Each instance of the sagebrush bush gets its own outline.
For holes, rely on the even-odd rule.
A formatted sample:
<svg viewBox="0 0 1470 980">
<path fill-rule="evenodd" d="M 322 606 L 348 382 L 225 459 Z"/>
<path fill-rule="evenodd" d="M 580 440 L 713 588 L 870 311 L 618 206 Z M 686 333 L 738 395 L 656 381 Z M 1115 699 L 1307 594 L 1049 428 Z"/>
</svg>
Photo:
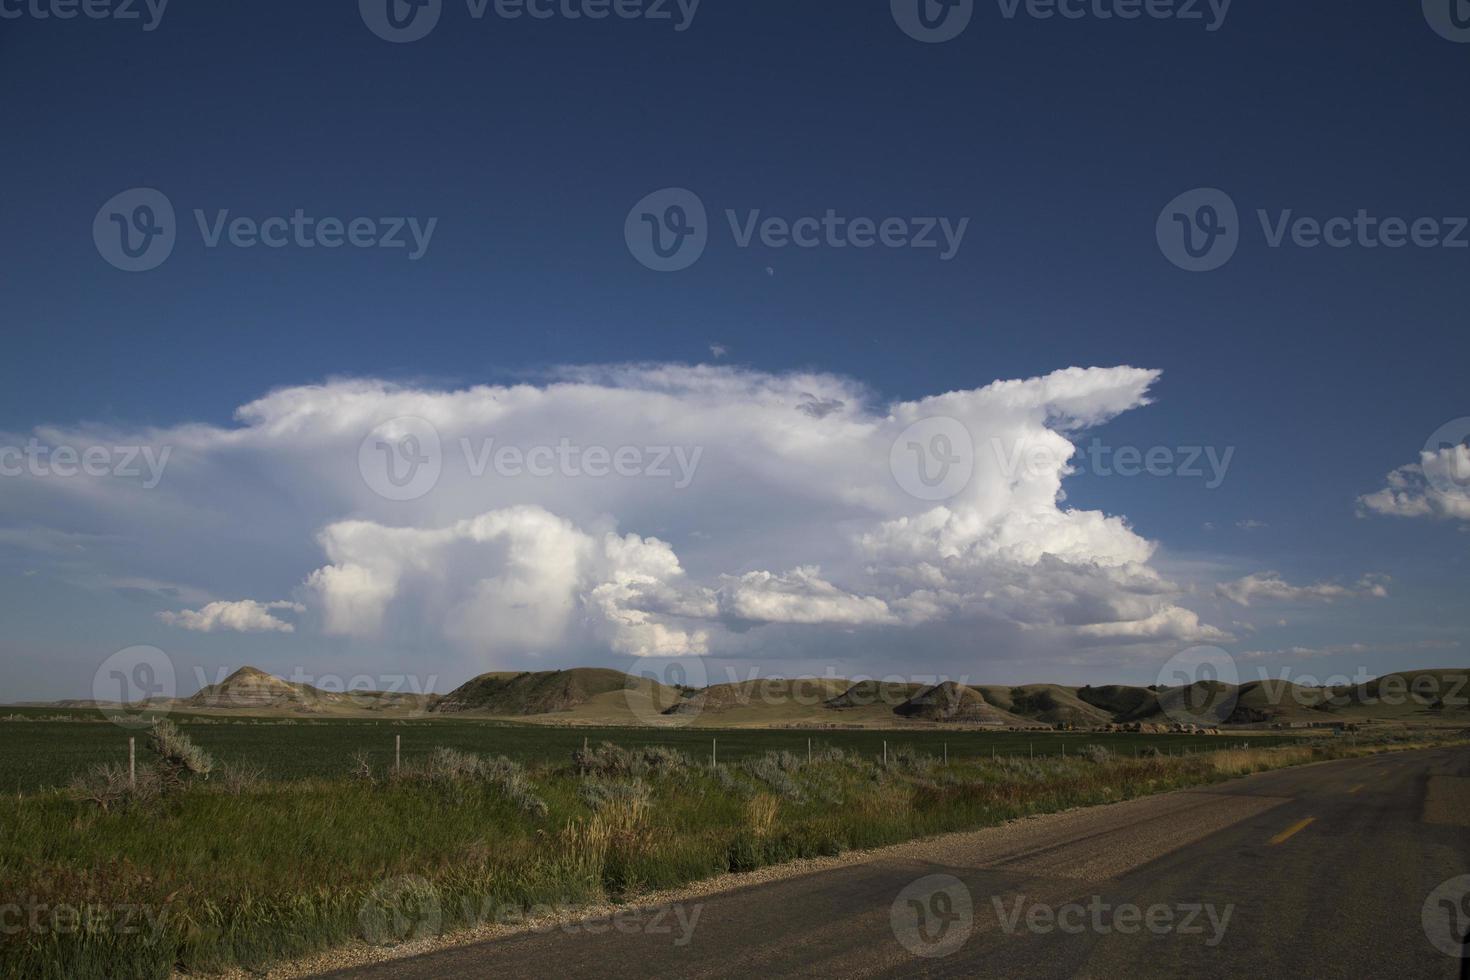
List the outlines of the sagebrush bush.
<svg viewBox="0 0 1470 980">
<path fill-rule="evenodd" d="M 612 778 L 667 775 L 683 773 L 691 768 L 692 762 L 686 754 L 661 746 L 644 747 L 639 749 L 627 749 L 607 741 L 598 745 L 574 750 L 572 754 L 573 768 L 578 774 Z"/>
<path fill-rule="evenodd" d="M 535 817 L 544 817 L 548 811 L 548 805 L 535 791 L 523 766 L 504 757 L 486 758 L 473 753 L 439 746 L 422 762 L 406 764 L 392 773 L 391 783 L 426 785 L 449 794 L 458 800 L 463 800 L 467 793 L 478 788 L 486 789 L 513 804 L 523 812 Z M 358 774 L 363 773 L 364 759 L 359 763 Z M 366 778 L 371 778 L 371 769 L 369 765 Z"/>
<path fill-rule="evenodd" d="M 650 800 L 650 787 L 639 778 L 628 781 L 607 780 L 596 777 L 584 777 L 579 787 L 579 796 L 592 810 L 599 810 L 609 805 L 632 803 L 647 805 Z"/>
<path fill-rule="evenodd" d="M 168 719 L 157 719 L 151 725 L 148 736 L 148 745 L 158 758 L 156 769 L 160 778 L 168 788 L 175 788 L 183 783 L 188 777 L 208 777 L 213 770 L 215 763 L 209 754 L 197 746 Z"/>
<path fill-rule="evenodd" d="M 135 774 L 130 774 L 128 767 L 121 764 L 99 764 L 71 781 L 68 790 L 72 798 L 91 803 L 104 810 L 149 804 L 166 794 L 181 789 L 191 777 L 207 778 L 214 769 L 213 759 L 166 719 L 156 719 L 149 728 L 145 746 L 156 756 L 152 764 L 135 766 Z"/>
<path fill-rule="evenodd" d="M 219 770 L 213 782 L 222 792 L 230 795 L 237 796 L 263 788 L 266 784 L 265 772 L 262 766 L 246 764 L 225 764 Z"/>
<path fill-rule="evenodd" d="M 738 777 L 728 766 L 722 764 L 711 770 L 720 789 L 724 792 L 733 796 L 748 797 L 755 792 L 751 785 Z"/>
<path fill-rule="evenodd" d="M 800 770 L 802 763 L 794 754 L 784 751 L 767 753 L 743 763 L 743 770 L 776 792 L 782 799 L 794 802 L 801 802 L 805 797 L 800 785 L 792 775 Z"/>
<path fill-rule="evenodd" d="M 93 804 L 105 811 L 147 804 L 157 799 L 163 791 L 158 775 L 152 768 L 145 767 L 137 772 L 136 782 L 131 781 L 127 766 L 119 764 L 101 764 L 93 767 L 85 773 L 74 777 L 68 788 L 69 795 L 76 800 Z"/>
</svg>

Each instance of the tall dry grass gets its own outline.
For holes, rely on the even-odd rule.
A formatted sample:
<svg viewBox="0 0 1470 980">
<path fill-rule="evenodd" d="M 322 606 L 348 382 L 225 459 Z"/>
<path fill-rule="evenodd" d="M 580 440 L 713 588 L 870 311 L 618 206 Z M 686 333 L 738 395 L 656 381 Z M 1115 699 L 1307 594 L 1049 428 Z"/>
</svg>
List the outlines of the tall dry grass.
<svg viewBox="0 0 1470 980">
<path fill-rule="evenodd" d="M 1069 757 L 939 760 L 898 746 L 888 761 L 826 750 L 807 759 L 784 752 L 713 769 L 672 751 L 590 747 L 568 763 L 528 767 L 462 752 L 436 752 L 426 761 L 382 778 L 362 767 L 340 779 L 243 785 L 237 795 L 199 778 L 133 806 L 111 807 L 61 792 L 0 800 L 0 900 L 162 910 L 159 930 L 133 935 L 104 930 L 65 933 L 55 929 L 0 935 L 0 976 L 167 978 L 176 966 L 195 971 L 239 967 L 250 969 L 362 937 L 361 910 L 383 881 L 410 875 L 434 889 L 445 930 L 476 924 L 476 910 L 495 902 L 519 907 L 629 896 L 726 872 L 990 825 L 1017 817 L 1211 783 L 1250 772 L 1384 749 L 1324 739 L 1314 743 L 1138 757 L 1098 751 Z"/>
</svg>

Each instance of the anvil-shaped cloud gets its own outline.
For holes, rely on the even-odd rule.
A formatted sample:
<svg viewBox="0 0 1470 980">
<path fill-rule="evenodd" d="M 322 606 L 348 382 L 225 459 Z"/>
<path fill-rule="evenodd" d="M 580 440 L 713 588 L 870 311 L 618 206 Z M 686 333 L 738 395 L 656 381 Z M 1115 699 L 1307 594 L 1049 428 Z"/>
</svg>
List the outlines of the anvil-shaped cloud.
<svg viewBox="0 0 1470 980">
<path fill-rule="evenodd" d="M 1003 651 L 1023 640 L 1062 653 L 1141 644 L 1168 646 L 1230 639 L 1181 605 L 1181 591 L 1149 565 L 1156 549 L 1121 517 L 1067 507 L 1062 490 L 1075 433 L 1145 404 L 1159 372 L 1131 367 L 1073 369 L 886 405 L 855 381 L 820 373 L 772 374 L 727 367 L 658 364 L 567 369 L 540 383 L 446 389 L 368 379 L 280 389 L 239 409 L 235 426 L 188 425 L 147 431 L 47 430 L 53 443 L 170 446 L 169 469 L 156 489 L 108 478 L 69 480 L 60 495 L 27 497 L 39 523 L 60 527 L 83 506 L 94 534 L 122 533 L 143 544 L 115 557 L 115 573 L 183 583 L 238 604 L 241 594 L 291 595 L 305 607 L 297 631 L 457 648 L 487 666 L 538 656 L 575 659 L 591 650 L 638 656 L 885 645 L 947 645 Z M 938 500 L 923 478 L 940 463 L 961 473 Z M 198 619 L 180 611 L 167 619 L 185 625 Z"/>
</svg>

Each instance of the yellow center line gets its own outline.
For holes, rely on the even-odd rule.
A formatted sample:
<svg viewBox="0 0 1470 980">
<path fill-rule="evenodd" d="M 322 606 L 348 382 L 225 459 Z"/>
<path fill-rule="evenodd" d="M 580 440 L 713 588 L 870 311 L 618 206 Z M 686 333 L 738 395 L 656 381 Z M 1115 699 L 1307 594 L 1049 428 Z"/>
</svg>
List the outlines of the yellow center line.
<svg viewBox="0 0 1470 980">
<path fill-rule="evenodd" d="M 1308 826 L 1315 821 L 1316 817 L 1307 817 L 1292 825 L 1269 840 L 1268 844 L 1273 846 L 1281 844 Z"/>
<path fill-rule="evenodd" d="M 1365 788 L 1365 784 L 1359 784 L 1351 788 L 1348 792 L 1351 795 L 1356 794 Z"/>
</svg>

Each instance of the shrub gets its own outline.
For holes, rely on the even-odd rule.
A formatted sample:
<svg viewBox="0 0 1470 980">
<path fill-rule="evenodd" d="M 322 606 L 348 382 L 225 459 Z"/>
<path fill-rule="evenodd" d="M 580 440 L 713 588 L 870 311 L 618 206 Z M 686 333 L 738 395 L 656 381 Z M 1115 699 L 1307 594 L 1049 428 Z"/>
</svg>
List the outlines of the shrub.
<svg viewBox="0 0 1470 980">
<path fill-rule="evenodd" d="M 544 817 L 548 812 L 548 805 L 535 792 L 523 767 L 518 763 L 503 757 L 485 758 L 473 753 L 437 746 L 424 762 L 404 766 L 393 773 L 392 780 L 397 783 L 428 785 L 462 799 L 466 793 L 477 787 L 486 788 L 510 802 L 523 812 L 535 817 Z M 358 773 L 371 780 L 371 768 L 365 758 L 359 758 Z"/>
<path fill-rule="evenodd" d="M 264 768 L 257 765 L 244 765 L 226 764 L 220 768 L 218 783 L 221 790 L 228 795 L 237 796 L 259 789 L 265 782 Z"/>
<path fill-rule="evenodd" d="M 177 788 L 191 776 L 206 777 L 213 771 L 214 763 L 210 755 L 198 747 L 168 719 L 156 719 L 149 730 L 148 746 L 158 757 L 156 768 L 165 789 Z"/>
<path fill-rule="evenodd" d="M 136 767 L 136 777 L 130 775 L 128 768 L 120 764 L 97 765 L 71 782 L 69 789 L 73 798 L 93 803 L 103 810 L 148 803 L 169 792 L 182 787 L 190 777 L 207 777 L 214 769 L 213 759 L 166 719 L 156 719 L 149 730 L 146 745 L 157 757 L 151 766 Z"/>
<path fill-rule="evenodd" d="M 1100 745 L 1090 744 L 1083 747 L 1080 753 L 1083 757 L 1095 763 L 1101 764 L 1113 761 L 1114 755 L 1109 749 Z"/>
<path fill-rule="evenodd" d="M 773 790 L 783 799 L 793 802 L 802 802 L 804 795 L 798 783 L 791 776 L 801 768 L 800 760 L 790 752 L 770 752 L 745 762 L 743 767 L 746 772 Z"/>
<path fill-rule="evenodd" d="M 374 773 L 369 754 L 363 750 L 353 753 L 352 759 L 353 767 L 350 775 L 352 779 L 361 782 L 373 783 L 375 779 Z"/>
<path fill-rule="evenodd" d="M 597 746 L 574 750 L 572 754 L 573 767 L 578 774 L 585 776 L 590 775 L 608 778 L 624 778 L 652 775 L 656 776 L 683 773 L 692 767 L 688 755 L 659 745 L 636 750 L 626 749 L 609 742 L 604 742 Z"/>
<path fill-rule="evenodd" d="M 604 780 L 596 777 L 585 777 L 579 788 L 579 796 L 594 812 L 613 805 L 636 804 L 642 806 L 648 805 L 650 800 L 650 791 L 648 786 L 640 780 L 636 779 L 630 782 Z"/>
<path fill-rule="evenodd" d="M 712 771 L 718 785 L 725 792 L 737 796 L 748 797 L 754 792 L 753 788 L 746 782 L 738 778 L 730 768 L 723 764 L 715 767 Z"/>
<path fill-rule="evenodd" d="M 69 787 L 69 794 L 78 801 L 93 803 L 104 811 L 147 804 L 161 796 L 162 788 L 158 774 L 152 768 L 143 768 L 137 772 L 136 784 L 130 780 L 128 769 L 120 764 L 95 765 L 84 774 L 74 777 Z"/>
<path fill-rule="evenodd" d="M 890 767 L 920 774 L 926 774 L 930 772 L 940 764 L 940 759 L 935 756 L 920 752 L 910 746 L 900 746 L 890 753 L 889 760 Z"/>
</svg>

